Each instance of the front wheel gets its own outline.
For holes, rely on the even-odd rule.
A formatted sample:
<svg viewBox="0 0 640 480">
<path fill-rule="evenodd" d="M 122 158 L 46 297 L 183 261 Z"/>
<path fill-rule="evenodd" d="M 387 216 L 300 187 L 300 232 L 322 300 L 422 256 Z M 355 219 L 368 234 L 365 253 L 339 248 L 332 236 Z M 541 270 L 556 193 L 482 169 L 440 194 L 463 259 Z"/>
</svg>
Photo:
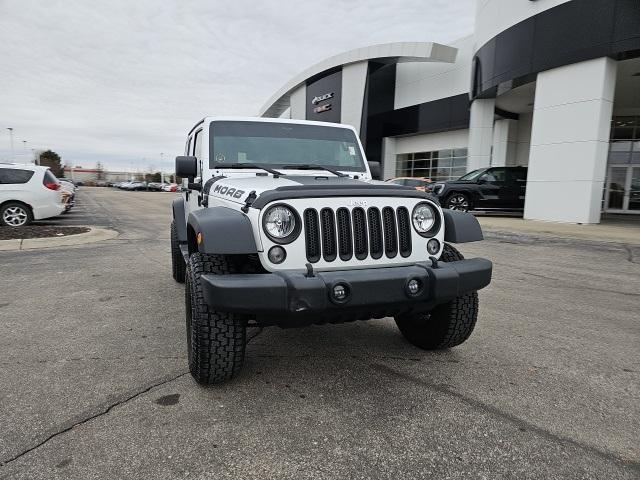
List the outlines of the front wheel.
<svg viewBox="0 0 640 480">
<path fill-rule="evenodd" d="M 234 269 L 223 255 L 204 254 L 196 252 L 191 255 L 187 264 L 185 290 L 186 327 L 189 370 L 196 381 L 201 384 L 210 385 L 221 383 L 232 378 L 238 374 L 244 361 L 246 341 L 246 320 L 231 313 L 217 311 L 205 301 L 201 280 L 201 276 L 205 274 L 221 275 L 234 273 Z"/>
<path fill-rule="evenodd" d="M 471 203 L 467 195 L 460 193 L 453 193 L 446 199 L 445 204 L 445 208 L 466 212 L 472 208 Z"/>
<path fill-rule="evenodd" d="M 18 227 L 25 226 L 31 223 L 33 219 L 33 216 L 29 207 L 22 203 L 18 202 L 9 202 L 0 207 L 0 225 L 11 227 Z"/>
<path fill-rule="evenodd" d="M 414 345 L 425 350 L 436 350 L 450 348 L 461 344 L 468 339 L 474 329 L 477 320 L 478 310 L 478 292 L 471 292 L 460 296 L 444 304 L 439 305 L 430 312 L 395 317 L 396 324 L 405 338 Z M 463 255 L 451 245 L 445 244 L 440 261 L 447 262 L 455 261 L 464 259 Z"/>
</svg>

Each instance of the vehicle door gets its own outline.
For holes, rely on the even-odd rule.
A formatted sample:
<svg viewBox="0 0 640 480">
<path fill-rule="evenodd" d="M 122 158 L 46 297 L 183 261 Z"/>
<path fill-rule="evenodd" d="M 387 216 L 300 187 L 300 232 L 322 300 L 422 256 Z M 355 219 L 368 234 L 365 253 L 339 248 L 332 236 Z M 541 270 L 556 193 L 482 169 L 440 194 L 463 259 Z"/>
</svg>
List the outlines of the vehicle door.
<svg viewBox="0 0 640 480">
<path fill-rule="evenodd" d="M 480 194 L 478 201 L 478 208 L 508 208 L 509 200 L 509 190 L 506 179 L 506 168 L 502 167 L 497 167 L 489 169 L 478 178 L 478 189 Z"/>
</svg>

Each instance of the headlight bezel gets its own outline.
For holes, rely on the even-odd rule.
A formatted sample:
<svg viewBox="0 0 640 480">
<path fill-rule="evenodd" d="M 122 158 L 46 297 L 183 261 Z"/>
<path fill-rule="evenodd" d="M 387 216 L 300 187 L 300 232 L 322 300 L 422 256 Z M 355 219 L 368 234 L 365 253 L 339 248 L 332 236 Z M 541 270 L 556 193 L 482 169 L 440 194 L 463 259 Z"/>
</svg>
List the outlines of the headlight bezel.
<svg viewBox="0 0 640 480">
<path fill-rule="evenodd" d="M 296 240 L 300 234 L 302 226 L 300 217 L 296 209 L 284 203 L 277 203 L 267 207 L 262 215 L 262 229 L 269 240 L 276 244 L 283 245 L 289 244 Z M 270 234 L 266 227 L 266 221 L 268 212 L 276 207 L 285 208 L 293 214 L 294 222 L 294 228 L 290 234 L 282 238 L 276 237 Z"/>
<path fill-rule="evenodd" d="M 441 215 L 436 205 L 430 202 L 423 201 L 416 204 L 413 208 L 411 214 L 411 223 L 413 228 L 416 233 L 425 238 L 431 238 L 435 236 L 439 231 L 441 226 L 442 220 Z M 422 206 L 426 206 L 432 210 L 434 217 L 434 222 L 432 226 L 425 232 L 421 232 L 416 226 L 414 219 L 415 210 Z"/>
</svg>

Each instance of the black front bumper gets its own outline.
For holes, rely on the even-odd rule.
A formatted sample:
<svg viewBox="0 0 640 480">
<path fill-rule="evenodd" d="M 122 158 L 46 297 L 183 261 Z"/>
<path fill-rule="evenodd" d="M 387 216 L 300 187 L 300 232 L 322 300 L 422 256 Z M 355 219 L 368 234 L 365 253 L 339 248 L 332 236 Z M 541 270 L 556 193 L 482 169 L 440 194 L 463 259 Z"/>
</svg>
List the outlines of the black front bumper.
<svg viewBox="0 0 640 480">
<path fill-rule="evenodd" d="M 218 311 L 246 314 L 263 324 L 297 325 L 310 323 L 341 322 L 360 319 L 378 318 L 405 313 L 427 311 L 464 293 L 478 290 L 490 284 L 493 264 L 487 259 L 475 258 L 447 263 L 439 262 L 435 269 L 430 263 L 419 263 L 407 266 L 341 271 L 317 272 L 311 276 L 301 273 L 240 274 L 218 275 L 207 274 L 202 276 L 203 290 L 207 303 Z M 343 285 L 348 293 L 347 300 L 340 302 L 332 297 L 333 288 L 338 284 Z M 413 295 L 409 292 L 408 284 L 414 278 L 420 285 L 419 291 Z"/>
</svg>

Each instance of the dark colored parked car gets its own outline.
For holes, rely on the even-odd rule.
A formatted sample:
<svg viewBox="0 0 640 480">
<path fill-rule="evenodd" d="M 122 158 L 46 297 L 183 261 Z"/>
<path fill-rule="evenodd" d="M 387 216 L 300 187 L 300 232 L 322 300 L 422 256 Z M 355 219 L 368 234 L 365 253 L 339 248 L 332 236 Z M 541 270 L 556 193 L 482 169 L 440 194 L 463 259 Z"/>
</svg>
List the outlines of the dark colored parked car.
<svg viewBox="0 0 640 480">
<path fill-rule="evenodd" d="M 435 183 L 429 190 L 439 198 L 442 207 L 460 211 L 477 210 L 523 210 L 525 196 L 527 173 L 527 167 L 490 167 L 472 171 L 456 180 Z"/>
</svg>

